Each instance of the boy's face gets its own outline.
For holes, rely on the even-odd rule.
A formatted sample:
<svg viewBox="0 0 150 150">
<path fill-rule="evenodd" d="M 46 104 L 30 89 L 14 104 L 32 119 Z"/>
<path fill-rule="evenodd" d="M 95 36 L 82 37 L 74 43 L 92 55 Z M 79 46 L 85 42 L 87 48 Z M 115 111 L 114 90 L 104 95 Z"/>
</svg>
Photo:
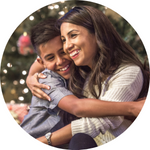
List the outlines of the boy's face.
<svg viewBox="0 0 150 150">
<path fill-rule="evenodd" d="M 48 41 L 47 43 L 43 44 L 40 45 L 39 48 L 41 55 L 40 55 L 42 59 L 38 60 L 38 62 L 45 66 L 44 67 L 57 73 L 66 79 L 70 79 L 69 78 L 71 74 L 72 61 L 69 56 L 65 53 L 64 54 L 62 42 L 60 36 L 58 36 L 53 39 Z"/>
</svg>

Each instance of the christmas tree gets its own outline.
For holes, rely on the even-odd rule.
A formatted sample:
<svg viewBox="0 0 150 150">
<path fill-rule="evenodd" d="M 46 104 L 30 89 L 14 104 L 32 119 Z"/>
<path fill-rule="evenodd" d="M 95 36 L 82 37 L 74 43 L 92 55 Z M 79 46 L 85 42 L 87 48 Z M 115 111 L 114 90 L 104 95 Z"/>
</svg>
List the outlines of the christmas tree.
<svg viewBox="0 0 150 150">
<path fill-rule="evenodd" d="M 73 7 L 77 5 L 89 5 L 94 7 L 102 11 L 108 17 L 118 32 L 125 41 L 130 44 L 130 45 L 136 52 L 142 62 L 143 62 L 145 57 L 147 56 L 146 53 L 145 49 L 142 42 L 140 38 L 136 32 L 127 21 L 120 16 L 116 13 L 108 8 L 99 4 L 94 3 L 85 1 L 79 1 L 73 0 L 71 1 L 63 1 L 45 6 L 45 7 L 41 8 L 26 18 L 16 29 L 10 38 L 7 44 L 3 54 L 1 65 L 1 73 L 0 71 L 1 79 L 1 86 L 5 101 L 8 103 L 13 100 L 16 103 L 30 103 L 31 99 L 31 93 L 26 85 L 25 81 L 30 67 L 31 65 L 35 60 L 37 56 L 33 51 L 33 48 L 30 42 L 30 29 L 35 25 L 41 21 L 48 18 L 57 18 L 57 19 L 64 15 L 65 13 Z"/>
</svg>

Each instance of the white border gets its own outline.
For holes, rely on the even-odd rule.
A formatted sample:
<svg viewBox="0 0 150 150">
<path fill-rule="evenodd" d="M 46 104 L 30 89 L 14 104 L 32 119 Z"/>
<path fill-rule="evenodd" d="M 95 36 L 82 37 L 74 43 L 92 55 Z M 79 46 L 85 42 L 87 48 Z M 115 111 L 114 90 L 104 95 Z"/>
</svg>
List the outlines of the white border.
<svg viewBox="0 0 150 150">
<path fill-rule="evenodd" d="M 6 0 L 0 2 L 1 9 L 0 10 L 1 17 L 0 30 L 0 49 L 1 47 L 0 56 L 0 60 L 1 60 L 3 52 L 8 41 L 11 35 L 21 22 L 28 16 L 32 13 L 40 8 L 52 3 L 59 2 L 55 0 L 48 1 L 50 0 L 39 1 L 35 0 L 28 0 L 24 1 L 16 0 L 10 1 L 12 0 Z M 134 28 L 138 33 L 143 42 L 149 57 L 150 51 L 149 39 L 150 33 L 149 27 L 150 29 L 149 13 L 150 15 L 149 4 L 148 0 L 143 1 L 139 0 L 124 0 L 126 1 L 118 0 L 100 0 L 98 1 L 94 0 L 90 0 L 90 2 L 95 2 L 108 7 L 115 11 L 120 15 L 126 19 Z M 6 149 L 25 150 L 33 148 L 37 150 L 45 149 L 46 150 L 51 148 L 55 149 L 39 142 L 30 136 L 21 129 L 14 120 L 7 109 L 3 98 L 1 90 L 0 111 L 1 120 L 0 127 L 0 149 Z M 143 109 L 139 116 L 130 128 L 118 138 L 96 149 L 100 149 L 104 150 L 109 149 L 122 150 L 131 149 L 140 150 L 144 148 L 149 149 L 150 147 L 149 143 L 149 139 L 150 129 L 149 131 L 150 123 L 148 115 L 150 112 L 149 105 L 150 107 L 149 95 Z"/>
</svg>

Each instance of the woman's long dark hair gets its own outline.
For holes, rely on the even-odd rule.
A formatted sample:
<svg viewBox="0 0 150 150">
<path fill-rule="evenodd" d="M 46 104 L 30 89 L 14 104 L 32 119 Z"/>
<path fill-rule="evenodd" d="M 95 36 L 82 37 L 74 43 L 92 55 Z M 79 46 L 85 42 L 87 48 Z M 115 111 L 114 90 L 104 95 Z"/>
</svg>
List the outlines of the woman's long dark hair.
<svg viewBox="0 0 150 150">
<path fill-rule="evenodd" d="M 146 65 L 143 65 L 136 55 L 134 50 L 121 38 L 109 20 L 101 11 L 94 8 L 90 6 L 77 6 L 72 9 L 61 18 L 59 19 L 57 23 L 58 27 L 60 27 L 63 22 L 66 22 L 74 24 L 85 27 L 91 33 L 95 34 L 96 39 L 98 47 L 97 54 L 93 60 L 93 66 L 92 71 L 86 66 L 83 67 L 79 66 L 74 67 L 71 78 L 70 79 L 69 87 L 72 92 L 76 95 L 78 96 L 82 96 L 83 87 L 86 79 L 90 72 L 90 74 L 88 86 L 91 93 L 95 98 L 99 98 L 99 97 L 101 93 L 101 84 L 105 79 L 107 77 L 113 73 L 115 71 L 116 71 L 120 64 L 134 64 L 140 67 L 142 71 L 144 80 L 143 87 L 139 96 L 140 97 L 146 96 L 147 92 L 148 92 L 149 82 L 149 68 L 150 67 L 146 68 Z M 97 85 L 99 89 L 98 95 L 95 91 L 94 85 Z"/>
</svg>

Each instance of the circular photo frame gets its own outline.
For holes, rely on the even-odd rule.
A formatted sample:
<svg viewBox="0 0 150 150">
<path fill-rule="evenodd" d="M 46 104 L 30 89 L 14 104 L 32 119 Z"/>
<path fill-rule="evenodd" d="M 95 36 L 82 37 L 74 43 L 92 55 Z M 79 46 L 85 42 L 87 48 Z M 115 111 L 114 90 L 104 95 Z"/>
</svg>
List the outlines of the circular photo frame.
<svg viewBox="0 0 150 150">
<path fill-rule="evenodd" d="M 120 102 L 135 101 L 140 98 L 146 100 L 149 84 L 145 78 L 149 78 L 144 73 L 144 78 L 139 78 L 133 90 L 133 82 L 128 92 L 124 92 L 126 98 L 122 96 L 116 98 L 116 101 L 112 94 L 109 95 L 109 90 L 116 94 L 120 95 L 119 90 L 122 91 L 122 89 L 112 90 L 111 86 L 119 84 L 119 87 L 123 87 L 125 83 L 134 78 L 133 74 L 137 71 L 134 67 L 134 65 L 141 67 L 139 62 L 146 65 L 149 72 L 149 65 L 148 56 L 142 40 L 137 32 L 126 19 L 108 7 L 95 2 L 85 1 L 61 1 L 45 5 L 26 17 L 13 32 L 5 46 L 1 61 L 1 85 L 2 93 L 7 109 L 6 113 L 13 121 L 14 126 L 18 125 L 17 130 L 32 140 L 32 137 L 39 140 L 35 140 L 39 147 L 43 147 L 42 143 L 37 141 L 43 141 L 40 137 L 44 138 L 47 132 L 54 132 L 74 120 L 80 119 L 76 123 L 72 124 L 72 132 L 69 134 L 84 133 L 90 136 L 98 146 L 106 145 L 114 141 L 119 140 L 118 136 L 123 133 L 126 134 L 125 130 L 130 128 L 134 121 L 129 118 L 135 116 L 135 114 L 130 115 L 130 117 L 122 117 L 124 112 L 120 112 L 120 117 L 117 116 L 117 108 L 120 109 L 117 103 L 118 107 L 113 103 L 109 108 L 110 114 L 106 111 L 107 116 L 99 116 L 96 120 L 96 107 L 88 109 L 91 112 L 95 111 L 94 115 L 83 115 L 75 117 L 67 113 L 65 113 L 61 110 L 66 108 L 62 105 L 59 110 L 58 105 L 59 101 L 66 96 L 74 94 L 78 97 L 83 96 L 90 98 L 99 99 L 105 101 L 113 101 Z M 60 75 L 66 79 L 70 79 L 69 86 L 70 91 L 57 88 L 46 90 L 46 94 L 52 93 L 50 95 L 51 101 L 36 98 L 35 94 L 26 83 L 30 68 L 35 62 L 40 64 L 45 69 L 53 71 L 49 75 L 55 78 L 61 79 L 60 84 L 66 84 L 69 82 L 60 77 Z M 38 33 L 44 36 L 44 30 L 39 30 L 39 26 L 36 25 L 41 24 L 42 29 L 47 26 L 41 22 L 52 19 L 59 20 L 55 25 L 56 31 L 51 32 L 54 37 L 58 39 L 59 29 L 61 33 L 62 47 L 58 43 L 50 37 L 50 41 L 46 39 L 36 43 L 36 40 L 41 37 Z M 83 11 L 87 11 L 92 17 L 85 23 L 86 19 L 81 21 L 81 24 L 71 22 L 61 19 L 67 13 L 77 6 L 81 7 L 78 11 L 84 6 Z M 98 24 L 97 17 L 101 17 L 99 13 L 95 18 L 92 15 L 92 8 L 101 11 L 106 17 L 112 25 L 114 29 L 119 35 L 119 39 L 113 40 L 116 38 L 112 32 L 111 28 L 104 26 L 102 30 L 97 28 L 102 28 L 102 25 Z M 86 89 L 90 94 L 87 95 L 81 92 L 81 89 L 85 89 L 85 81 L 79 76 L 83 77 L 78 68 L 79 67 L 85 73 L 85 77 L 89 79 L 89 84 L 104 83 L 105 87 L 101 86 L 96 87 L 101 91 L 97 93 L 94 93 L 95 86 Z M 61 144 L 57 143 L 53 145 L 53 140 L 52 143 L 53 147 L 68 149 L 68 143 L 67 135 L 64 134 L 64 139 L 62 139 L 60 130 L 60 139 L 58 138 Z M 63 46 L 65 53 L 70 53 L 70 56 L 78 70 L 70 69 L 74 65 L 70 65 L 70 57 L 65 55 L 62 48 Z M 53 60 L 58 57 L 61 57 L 65 65 L 58 67 L 58 60 Z M 133 49 L 137 58 L 129 56 L 129 54 L 133 55 L 133 53 L 124 50 L 123 47 L 128 49 L 127 45 L 129 45 L 129 51 Z M 89 20 L 93 21 L 90 25 L 94 26 L 94 31 L 86 26 L 86 24 Z M 48 46 L 52 48 L 55 42 L 54 51 L 46 52 L 50 49 L 44 49 Z M 79 61 L 77 60 L 82 56 L 87 57 L 85 62 Z M 112 81 L 121 76 L 123 77 L 117 84 Z M 95 40 L 99 48 L 94 50 L 93 40 Z M 133 77 L 130 79 L 128 67 L 132 70 Z M 73 75 L 77 74 L 74 78 L 67 75 L 67 78 L 64 74 L 70 74 L 74 71 Z M 65 111 L 72 113 L 73 109 L 68 106 Z M 44 128 L 54 121 L 49 130 Z M 34 72 L 34 77 L 39 79 L 40 75 Z M 124 121 L 121 120 L 124 118 L 129 120 L 121 127 Z M 118 51 L 114 48 L 120 48 L 122 52 L 122 56 Z M 83 140 L 82 135 L 79 135 L 78 142 Z M 74 79 L 79 82 L 79 81 L 84 82 L 83 86 L 81 83 L 77 84 Z M 123 71 L 124 68 L 119 69 L 122 64 L 127 70 Z M 120 74 L 123 69 L 122 74 L 115 75 L 118 69 Z M 116 44 L 121 38 L 122 40 L 120 45 Z M 55 67 L 47 63 L 52 63 L 55 61 Z M 40 108 L 41 114 L 37 112 L 36 108 Z M 92 73 L 98 71 L 103 74 L 98 76 L 98 73 Z M 106 46 L 107 38 L 109 37 L 110 41 Z M 128 74 L 129 79 L 124 78 L 125 74 Z M 112 110 L 110 110 L 111 107 L 116 108 L 116 112 Z M 76 91 L 73 87 L 76 86 L 80 91 Z M 144 94 L 141 94 L 142 89 L 146 91 Z M 64 27 L 64 22 L 69 24 Z M 93 60 L 99 64 L 99 66 L 95 63 L 94 65 Z M 53 82 L 48 85 L 53 87 Z M 115 51 L 109 49 L 110 47 L 115 49 Z M 117 62 L 112 58 L 118 58 Z M 46 122 L 47 118 L 52 121 Z M 45 137 L 44 143 L 48 142 Z M 91 141 L 84 140 L 89 144 Z M 110 65 L 103 65 L 107 62 Z M 142 83 L 145 87 L 145 89 L 140 84 Z M 47 54 L 47 59 L 45 59 L 45 54 Z M 79 66 L 87 66 L 87 68 L 81 67 Z M 46 82 L 41 80 L 41 84 Z M 125 105 L 120 107 L 125 109 Z M 128 55 L 129 59 L 124 58 Z M 82 109 L 87 109 L 88 103 L 86 107 Z M 91 106 L 96 106 L 95 104 L 91 104 Z M 95 120 L 90 118 L 94 116 Z M 92 54 L 96 53 L 97 57 Z M 120 59 L 124 60 L 119 63 Z M 57 103 L 54 102 L 56 97 Z M 57 32 L 56 36 L 53 32 Z M 84 55 L 85 48 L 87 50 Z M 59 67 L 59 71 L 55 70 Z M 55 95 L 53 99 L 53 91 Z M 66 118 L 69 122 L 65 122 Z M 59 74 L 59 78 L 56 74 L 55 73 Z M 126 140 L 126 135 L 123 139 Z M 93 34 L 95 37 L 91 38 Z M 36 35 L 38 38 L 34 39 Z M 109 52 L 105 53 L 107 49 Z M 115 64 L 111 66 L 112 62 Z M 56 79 L 54 83 L 58 82 Z M 65 89 L 68 88 L 63 85 Z M 134 91 L 139 90 L 138 93 Z M 60 110 L 63 112 L 59 114 Z M 45 109 L 44 114 L 42 111 Z M 111 44 L 115 41 L 115 44 Z M 100 78 L 100 81 L 96 79 Z M 100 134 L 97 134 L 98 130 Z M 104 68 L 111 67 L 108 69 Z M 37 28 L 32 28 L 36 26 Z M 86 43 L 83 39 L 87 41 Z M 87 63 L 91 61 L 92 63 Z M 113 100 L 106 99 L 109 98 Z M 49 116 L 54 116 L 49 118 Z"/>
</svg>

